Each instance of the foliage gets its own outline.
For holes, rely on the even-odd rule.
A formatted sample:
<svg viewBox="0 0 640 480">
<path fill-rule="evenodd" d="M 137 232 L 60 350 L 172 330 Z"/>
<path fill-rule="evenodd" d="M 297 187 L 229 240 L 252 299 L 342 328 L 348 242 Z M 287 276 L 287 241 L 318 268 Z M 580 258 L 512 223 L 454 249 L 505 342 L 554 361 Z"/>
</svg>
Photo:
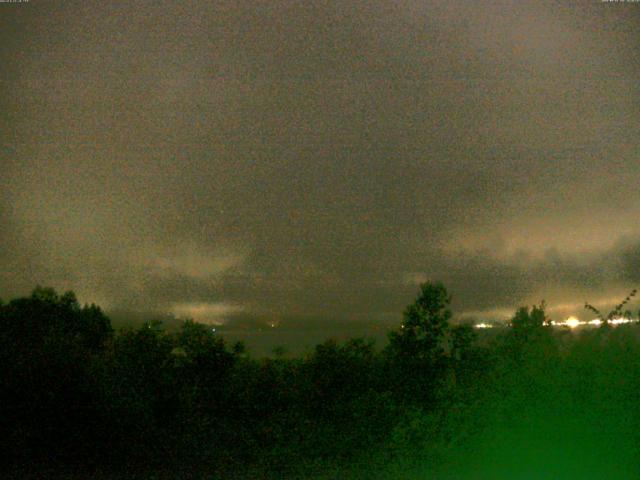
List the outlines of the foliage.
<svg viewBox="0 0 640 480">
<path fill-rule="evenodd" d="M 404 310 L 404 318 L 400 331 L 390 333 L 390 348 L 395 354 L 414 359 L 419 358 L 434 361 L 443 353 L 443 344 L 448 323 L 453 313 L 448 309 L 452 299 L 442 284 L 427 282 L 420 285 L 420 293 L 414 302 Z"/>
<path fill-rule="evenodd" d="M 640 417 L 640 325 L 630 324 L 611 329 L 570 332 L 551 327 L 543 304 L 516 310 L 510 328 L 488 335 L 463 324 L 451 324 L 450 297 L 441 283 L 423 284 L 415 301 L 405 309 L 402 327 L 390 334 L 390 344 L 381 351 L 368 339 L 326 340 L 303 358 L 282 354 L 258 360 L 248 356 L 242 344 L 230 345 L 208 326 L 185 320 L 178 331 L 169 334 L 158 322 L 113 332 L 109 320 L 97 306 L 80 306 L 72 292 L 59 295 L 52 289 L 36 288 L 31 296 L 0 304 L 0 455 L 6 460 L 2 478 L 52 477 L 53 473 L 68 472 L 67 478 L 119 478 L 517 478 L 635 478 L 639 475 Z M 621 312 L 633 294 L 615 310 Z"/>
<path fill-rule="evenodd" d="M 529 341 L 536 337 L 540 336 L 544 331 L 544 327 L 549 325 L 550 321 L 546 315 L 545 310 L 546 306 L 543 300 L 539 305 L 532 306 L 531 310 L 525 306 L 518 308 L 510 323 L 513 335 L 518 341 L 523 342 Z"/>
<path fill-rule="evenodd" d="M 605 316 L 601 311 L 589 303 L 585 302 L 584 308 L 593 312 L 598 320 L 600 320 L 601 326 L 607 327 L 611 321 L 617 318 L 622 318 L 631 319 L 632 316 L 631 311 L 627 310 L 623 313 L 623 309 L 631 300 L 636 294 L 638 290 L 633 289 L 630 293 Z"/>
</svg>

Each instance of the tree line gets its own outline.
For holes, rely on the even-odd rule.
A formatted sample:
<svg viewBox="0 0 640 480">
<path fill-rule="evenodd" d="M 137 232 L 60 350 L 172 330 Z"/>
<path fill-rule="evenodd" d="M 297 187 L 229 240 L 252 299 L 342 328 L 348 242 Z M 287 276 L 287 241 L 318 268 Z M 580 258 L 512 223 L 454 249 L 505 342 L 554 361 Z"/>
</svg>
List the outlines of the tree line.
<svg viewBox="0 0 640 480">
<path fill-rule="evenodd" d="M 5 476 L 42 478 L 65 474 L 69 478 L 225 478 L 497 478 L 570 476 L 630 478 L 640 473 L 640 330 L 637 324 L 572 331 L 550 327 L 544 305 L 518 308 L 511 320 L 511 328 L 492 333 L 480 333 L 470 326 L 452 324 L 451 297 L 441 283 L 425 283 L 382 349 L 367 339 L 327 340 L 308 354 L 294 358 L 252 358 L 241 343 L 230 344 L 207 326 L 186 320 L 178 331 L 166 332 L 158 322 L 114 331 L 108 318 L 97 305 L 80 305 L 72 291 L 60 295 L 51 288 L 36 288 L 31 295 L 0 304 L 0 452 Z"/>
</svg>

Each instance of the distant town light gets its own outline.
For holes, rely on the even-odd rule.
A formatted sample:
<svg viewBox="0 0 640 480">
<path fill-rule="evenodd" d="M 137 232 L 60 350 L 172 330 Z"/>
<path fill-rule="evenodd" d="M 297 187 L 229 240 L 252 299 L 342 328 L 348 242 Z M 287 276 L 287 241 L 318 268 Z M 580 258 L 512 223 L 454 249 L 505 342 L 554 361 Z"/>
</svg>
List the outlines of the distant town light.
<svg viewBox="0 0 640 480">
<path fill-rule="evenodd" d="M 602 320 L 598 319 L 594 319 L 589 321 L 582 321 L 577 318 L 572 316 L 563 321 L 550 321 L 549 324 L 554 327 L 566 327 L 573 329 L 584 326 L 599 326 L 602 324 Z M 633 323 L 633 319 L 620 317 L 608 320 L 608 323 L 613 326 L 624 324 Z M 486 323 L 478 323 L 473 325 L 474 328 L 483 329 L 493 328 L 494 325 Z M 506 328 L 511 325 L 505 324 Z"/>
<path fill-rule="evenodd" d="M 610 323 L 614 325 L 630 323 L 632 322 L 632 320 L 627 318 L 617 318 L 610 320 Z"/>
<path fill-rule="evenodd" d="M 574 317 L 570 317 L 564 322 L 566 326 L 567 326 L 573 329 L 581 325 L 581 321 Z"/>
</svg>

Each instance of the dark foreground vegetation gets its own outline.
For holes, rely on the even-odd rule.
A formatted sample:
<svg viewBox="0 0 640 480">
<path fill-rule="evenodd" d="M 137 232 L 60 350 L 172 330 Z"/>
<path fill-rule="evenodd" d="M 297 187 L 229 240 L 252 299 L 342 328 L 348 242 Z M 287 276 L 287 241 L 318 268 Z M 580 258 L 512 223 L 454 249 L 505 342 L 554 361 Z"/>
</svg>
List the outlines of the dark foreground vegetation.
<svg viewBox="0 0 640 480">
<path fill-rule="evenodd" d="M 640 328 L 635 324 L 570 331 L 549 326 L 542 306 L 517 310 L 511 326 L 492 336 L 479 336 L 471 327 L 450 325 L 449 298 L 442 284 L 424 284 L 415 302 L 406 309 L 402 326 L 390 335 L 389 345 L 379 351 L 366 339 L 353 339 L 341 344 L 328 340 L 303 358 L 252 359 L 239 344 L 229 345 L 206 326 L 187 321 L 178 332 L 168 333 L 155 323 L 114 333 L 107 317 L 95 306 L 80 306 L 72 292 L 60 296 L 50 289 L 37 288 L 31 296 L 0 305 L 0 451 L 4 478 L 271 478 L 454 479 L 639 478 L 640 470 Z"/>
</svg>

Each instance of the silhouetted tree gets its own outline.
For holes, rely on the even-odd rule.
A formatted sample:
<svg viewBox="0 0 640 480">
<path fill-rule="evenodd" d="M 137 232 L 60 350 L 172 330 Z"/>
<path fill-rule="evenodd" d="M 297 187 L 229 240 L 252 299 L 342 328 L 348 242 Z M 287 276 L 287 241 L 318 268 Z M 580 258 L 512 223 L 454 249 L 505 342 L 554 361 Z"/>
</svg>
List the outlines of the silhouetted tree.
<svg viewBox="0 0 640 480">
<path fill-rule="evenodd" d="M 399 331 L 395 331 L 390 334 L 390 347 L 397 355 L 428 360 L 433 360 L 443 353 L 443 346 L 445 332 L 452 314 L 449 308 L 451 298 L 442 283 L 425 282 L 420 287 L 420 293 L 414 302 L 405 309 L 403 322 Z"/>
<path fill-rule="evenodd" d="M 615 305 L 613 309 L 605 316 L 601 311 L 589 303 L 585 302 L 584 308 L 593 312 L 601 322 L 600 325 L 603 328 L 607 328 L 612 320 L 622 317 L 627 318 L 631 318 L 631 314 L 628 310 L 623 315 L 623 309 L 631 300 L 636 294 L 638 290 L 633 289 L 619 304 Z"/>
<path fill-rule="evenodd" d="M 438 384 L 446 378 L 450 361 L 445 357 L 446 334 L 452 313 L 449 308 L 451 297 L 441 283 L 426 282 L 420 286 L 420 292 L 415 301 L 405 309 L 401 329 L 389 333 L 389 343 L 386 349 L 386 355 L 389 361 L 387 365 L 388 370 L 387 375 L 389 387 L 400 394 L 404 401 L 421 403 L 425 404 L 434 402 L 437 396 Z"/>
<path fill-rule="evenodd" d="M 11 448 L 21 444 L 23 454 L 40 461 L 55 456 L 68 461 L 87 461 L 89 444 L 86 440 L 94 435 L 92 423 L 96 418 L 99 407 L 99 394 L 91 370 L 95 357 L 103 353 L 113 332 L 108 318 L 95 306 L 80 307 L 73 291 L 58 295 L 54 289 L 37 287 L 29 297 L 15 299 L 0 307 L 0 363 L 0 403 L 11 420 L 4 430 L 4 438 L 10 438 Z"/>
<path fill-rule="evenodd" d="M 535 305 L 529 310 L 527 306 L 520 307 L 512 318 L 510 322 L 514 336 L 519 340 L 526 341 L 539 334 L 545 325 L 549 323 L 548 319 L 545 312 L 545 304 L 543 300 L 539 305 Z"/>
<path fill-rule="evenodd" d="M 470 352 L 472 346 L 477 338 L 477 334 L 471 325 L 464 324 L 462 325 L 457 325 L 451 329 L 451 354 L 454 359 L 459 360 L 464 360 Z"/>
</svg>

